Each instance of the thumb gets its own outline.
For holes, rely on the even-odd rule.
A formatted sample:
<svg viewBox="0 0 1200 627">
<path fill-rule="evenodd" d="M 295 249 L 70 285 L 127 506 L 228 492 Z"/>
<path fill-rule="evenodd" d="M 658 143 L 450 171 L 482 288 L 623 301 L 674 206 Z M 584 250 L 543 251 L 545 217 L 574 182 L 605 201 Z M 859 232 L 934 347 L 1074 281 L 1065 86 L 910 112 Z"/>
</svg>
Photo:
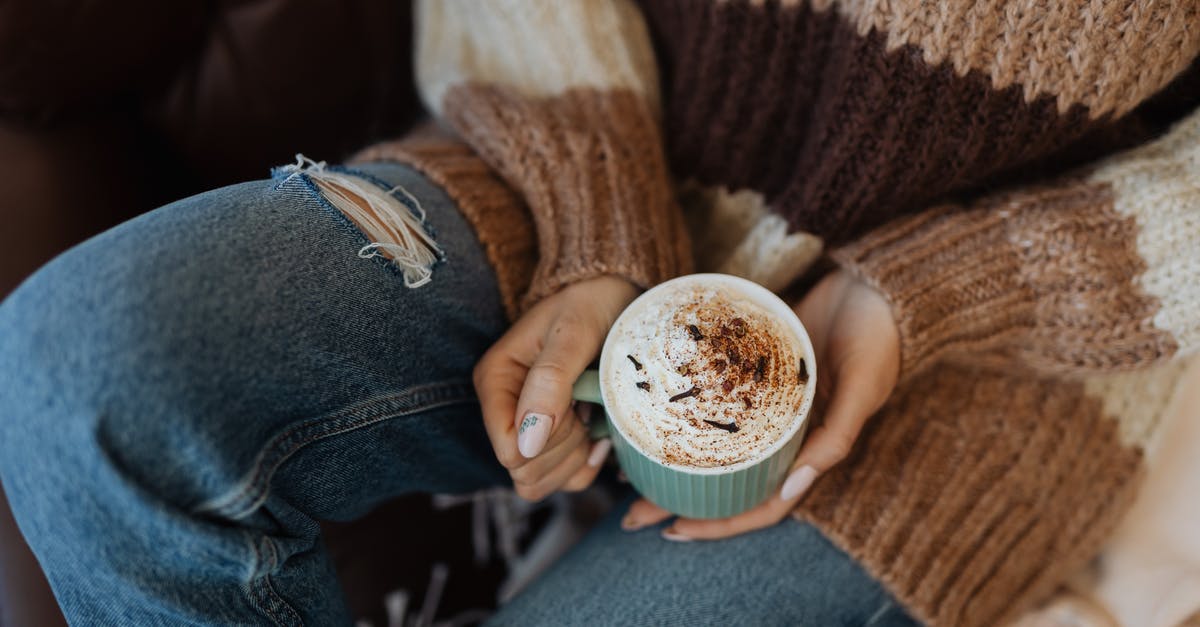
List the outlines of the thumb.
<svg viewBox="0 0 1200 627">
<path fill-rule="evenodd" d="M 878 394 L 869 370 L 857 367 L 849 359 L 838 375 L 823 425 L 811 431 L 801 449 L 791 472 L 781 488 L 780 497 L 784 500 L 797 500 L 808 490 L 819 475 L 829 470 L 848 456 L 866 422 L 882 403 L 887 394 Z"/>
<path fill-rule="evenodd" d="M 572 385 L 598 352 L 604 334 L 596 332 L 588 323 L 573 315 L 560 315 L 551 323 L 543 342 L 543 348 L 530 367 L 517 402 L 516 415 L 519 451 L 525 458 L 533 458 L 541 452 L 555 429 L 570 409 Z"/>
</svg>

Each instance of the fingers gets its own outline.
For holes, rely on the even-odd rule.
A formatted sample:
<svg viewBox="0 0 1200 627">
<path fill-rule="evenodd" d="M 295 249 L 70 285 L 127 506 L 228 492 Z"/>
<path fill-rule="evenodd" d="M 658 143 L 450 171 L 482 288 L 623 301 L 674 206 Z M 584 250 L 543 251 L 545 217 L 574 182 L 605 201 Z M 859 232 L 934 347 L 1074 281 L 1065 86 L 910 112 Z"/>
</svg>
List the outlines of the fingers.
<svg viewBox="0 0 1200 627">
<path fill-rule="evenodd" d="M 680 542 L 695 540 L 715 540 L 734 536 L 775 525 L 783 519 L 793 507 L 795 503 L 782 500 L 777 495 L 747 512 L 731 517 L 718 519 L 692 519 L 680 518 L 661 534 L 664 539 Z"/>
<path fill-rule="evenodd" d="M 561 423 L 571 402 L 572 385 L 598 352 L 605 332 L 587 319 L 571 313 L 562 313 L 552 321 L 543 339 L 543 348 L 534 360 L 526 375 L 516 408 L 519 453 L 531 459 L 541 453 L 555 428 Z"/>
<path fill-rule="evenodd" d="M 570 420 L 564 421 L 564 428 L 560 429 L 555 435 L 560 441 L 548 447 L 537 457 L 529 460 L 519 468 L 509 471 L 515 484 L 533 485 L 537 483 L 556 469 L 573 452 L 578 448 L 588 446 L 587 434 L 582 425 L 573 416 L 569 416 Z"/>
<path fill-rule="evenodd" d="M 872 360 L 847 356 L 837 374 L 837 382 L 833 390 L 823 425 L 814 429 L 806 439 L 788 476 L 781 487 L 779 499 L 794 506 L 808 490 L 819 476 L 847 457 L 853 448 L 865 423 L 887 397 L 888 390 L 882 388 L 874 371 Z"/>
<path fill-rule="evenodd" d="M 474 371 L 474 386 L 480 402 L 485 429 L 499 462 L 511 471 L 521 467 L 528 461 L 519 451 L 512 417 L 516 411 L 516 402 L 525 378 L 526 368 L 509 356 L 500 342 L 479 361 Z"/>
<path fill-rule="evenodd" d="M 561 487 L 581 468 L 585 467 L 590 448 L 585 441 L 570 450 L 568 455 L 554 469 L 531 485 L 516 483 L 514 487 L 519 496 L 527 500 L 534 501 L 541 500 Z"/>
<path fill-rule="evenodd" d="M 646 499 L 642 498 L 633 503 L 620 523 L 623 530 L 632 531 L 656 524 L 674 515 Z"/>
</svg>

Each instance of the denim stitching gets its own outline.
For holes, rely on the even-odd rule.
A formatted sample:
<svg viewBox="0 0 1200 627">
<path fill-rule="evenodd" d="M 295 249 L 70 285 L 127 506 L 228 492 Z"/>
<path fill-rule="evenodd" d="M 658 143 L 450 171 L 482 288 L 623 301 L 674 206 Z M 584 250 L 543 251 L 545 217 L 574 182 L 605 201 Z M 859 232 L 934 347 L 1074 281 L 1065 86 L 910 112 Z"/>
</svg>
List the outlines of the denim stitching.
<svg viewBox="0 0 1200 627">
<path fill-rule="evenodd" d="M 329 415 L 314 418 L 293 426 L 275 436 L 259 451 L 254 465 L 239 483 L 236 490 L 203 502 L 192 510 L 198 513 L 209 513 L 235 520 L 249 515 L 264 501 L 269 491 L 269 483 L 277 469 L 300 449 L 315 441 L 400 417 L 447 405 L 476 401 L 470 383 L 453 381 L 413 387 L 398 394 L 371 399 Z"/>
<path fill-rule="evenodd" d="M 250 580 L 246 582 L 247 595 L 252 606 L 267 614 L 274 624 L 282 627 L 284 624 L 272 608 L 268 596 L 261 589 L 262 578 L 258 575 L 263 562 L 262 555 L 255 540 L 252 536 L 248 541 L 253 557 L 253 567 Z"/>
<path fill-rule="evenodd" d="M 263 536 L 263 543 L 271 553 L 270 562 L 270 567 L 267 572 L 262 575 L 261 579 L 264 589 L 280 611 L 292 620 L 287 624 L 302 625 L 303 623 L 298 613 L 294 608 L 275 591 L 271 581 L 271 577 L 270 572 L 274 571 L 279 565 L 279 559 L 276 547 L 269 537 Z"/>
</svg>

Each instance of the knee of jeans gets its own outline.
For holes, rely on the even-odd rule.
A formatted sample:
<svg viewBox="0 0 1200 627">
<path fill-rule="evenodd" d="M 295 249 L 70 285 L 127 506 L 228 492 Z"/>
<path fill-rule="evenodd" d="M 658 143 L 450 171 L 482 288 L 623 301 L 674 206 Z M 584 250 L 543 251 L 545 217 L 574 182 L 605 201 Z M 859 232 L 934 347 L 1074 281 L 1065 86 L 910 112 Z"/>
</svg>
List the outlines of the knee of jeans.
<svg viewBox="0 0 1200 627">
<path fill-rule="evenodd" d="M 401 186 L 387 186 L 352 171 L 328 166 L 324 161 L 317 162 L 297 153 L 296 163 L 276 168 L 274 175 L 285 180 L 298 177 L 310 184 L 322 200 L 340 212 L 361 231 L 369 242 L 358 251 L 359 256 L 365 258 L 380 256 L 390 259 L 403 275 L 407 287 L 416 288 L 428 283 L 432 277 L 432 267 L 444 257 L 444 252 L 431 234 L 423 207 L 417 199 Z"/>
<path fill-rule="evenodd" d="M 35 496 L 40 501 L 71 499 L 63 490 L 71 491 L 99 473 L 157 491 L 157 476 L 171 476 L 170 459 L 155 469 L 144 462 L 154 441 L 145 438 L 148 429 L 166 430 L 164 406 L 185 400 L 186 383 L 167 371 L 167 367 L 190 368 L 188 353 L 170 350 L 176 312 L 169 312 L 167 302 L 142 298 L 147 291 L 124 289 L 129 284 L 146 283 L 147 277 L 126 268 L 122 277 L 111 276 L 115 270 L 107 256 L 85 248 L 69 252 L 31 277 L 0 306 L 0 439 L 0 473 L 21 475 L 25 480 L 45 486 L 46 493 Z"/>
</svg>

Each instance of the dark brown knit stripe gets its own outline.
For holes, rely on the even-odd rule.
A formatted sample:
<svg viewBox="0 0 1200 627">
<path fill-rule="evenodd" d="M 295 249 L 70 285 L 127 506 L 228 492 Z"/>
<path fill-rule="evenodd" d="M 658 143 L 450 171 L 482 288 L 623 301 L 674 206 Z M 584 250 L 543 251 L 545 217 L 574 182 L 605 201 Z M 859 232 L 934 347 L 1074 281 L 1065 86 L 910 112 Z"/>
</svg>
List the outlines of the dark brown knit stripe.
<svg viewBox="0 0 1200 627">
<path fill-rule="evenodd" d="M 527 202 L 537 227 L 539 262 L 524 303 L 527 307 L 569 283 L 605 274 L 619 275 L 644 288 L 691 269 L 691 248 L 667 173 L 656 115 L 642 96 L 628 90 L 570 89 L 560 95 L 529 99 L 499 85 L 469 84 L 452 87 L 442 103 L 445 117 Z"/>
<path fill-rule="evenodd" d="M 799 512 L 865 565 L 915 616 L 934 625 L 1000 625 L 1042 597 L 1097 550 L 1132 500 L 1142 468 L 1140 451 L 1121 443 L 1116 422 L 1102 415 L 1099 402 L 1085 397 L 1081 385 L 1017 377 L 955 363 L 937 366 L 900 388 L 891 402 L 869 424 L 851 457 L 820 480 L 804 502 Z"/>
<path fill-rule="evenodd" d="M 919 209 L 951 195 L 967 194 L 1026 176 L 1044 177 L 1147 136 L 1148 128 L 1136 133 L 1103 119 L 1090 120 L 1085 108 L 1077 105 L 1061 116 L 1052 96 L 1026 103 L 1020 85 L 996 91 L 988 77 L 974 70 L 961 77 L 949 65 L 927 66 L 919 49 L 908 45 L 886 53 L 886 34 L 875 32 L 860 37 L 837 11 L 815 12 L 805 3 L 782 8 L 775 2 L 751 3 L 744 0 L 699 3 L 688 0 L 642 0 L 656 38 L 667 84 L 665 122 L 671 163 L 680 178 L 762 192 L 795 229 L 813 232 L 837 243 L 897 215 Z M 1072 149 L 1082 141 L 1088 151 Z"/>
<path fill-rule="evenodd" d="M 1175 338 L 1152 324 L 1160 303 L 1137 284 L 1147 265 L 1137 250 L 1138 226 L 1135 219 L 1115 212 L 1111 187 L 1098 183 L 1062 181 L 1054 185 L 994 196 L 968 209 L 950 205 L 895 221 L 834 252 L 835 259 L 886 294 L 901 330 L 903 377 L 917 375 L 923 367 L 949 354 L 1007 356 L 1046 372 L 1064 373 L 1133 368 L 1173 355 L 1179 348 Z"/>
<path fill-rule="evenodd" d="M 514 321 L 520 312 L 520 301 L 528 289 L 537 259 L 537 244 L 532 217 L 519 196 L 495 175 L 494 171 L 463 142 L 430 125 L 399 140 L 373 145 L 354 156 L 353 161 L 392 161 L 412 166 L 445 190 L 465 219 L 472 225 L 497 276 L 498 285 L 507 315 Z"/>
</svg>

